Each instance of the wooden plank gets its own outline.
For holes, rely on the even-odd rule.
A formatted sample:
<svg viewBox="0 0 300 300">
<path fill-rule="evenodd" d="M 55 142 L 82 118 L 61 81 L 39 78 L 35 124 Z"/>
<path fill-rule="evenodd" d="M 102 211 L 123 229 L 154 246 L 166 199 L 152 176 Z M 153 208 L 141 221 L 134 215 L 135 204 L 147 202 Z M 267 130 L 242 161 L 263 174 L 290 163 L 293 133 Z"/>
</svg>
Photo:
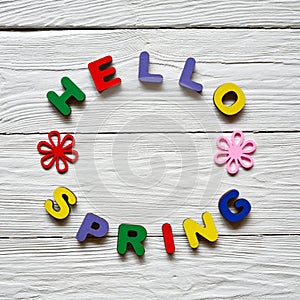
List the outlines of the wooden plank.
<svg viewBox="0 0 300 300">
<path fill-rule="evenodd" d="M 173 257 L 168 257 L 164 250 L 162 238 L 156 238 L 148 237 L 145 242 L 146 252 L 143 259 L 139 259 L 132 253 L 127 253 L 125 257 L 118 256 L 116 249 L 116 238 L 105 238 L 100 242 L 95 241 L 81 245 L 74 239 L 16 239 L 0 240 L 1 270 L 1 298 L 27 299 L 31 298 L 80 299 L 92 298 L 115 299 L 138 299 L 142 298 L 160 299 L 169 297 L 185 299 L 245 299 L 253 298 L 274 299 L 296 299 L 300 298 L 299 281 L 299 258 L 300 236 L 270 237 L 220 237 L 214 246 L 202 241 L 198 250 L 192 251 L 184 237 L 176 237 L 176 251 Z"/>
<path fill-rule="evenodd" d="M 14 1 L 10 0 L 1 3 L 0 26 L 4 28 L 28 28 L 45 27 L 49 28 L 60 27 L 109 28 L 120 27 L 124 28 L 153 27 L 174 27 L 178 28 L 199 27 L 292 27 L 299 28 L 300 24 L 298 15 L 300 11 L 299 2 L 294 0 L 290 0 L 282 2 L 274 0 L 268 1 L 261 1 L 257 0 L 249 2 L 244 0 L 233 3 L 231 1 L 221 0 L 209 2 L 202 0 L 195 0 L 187 2 L 179 1 L 161 1 L 155 0 L 150 2 L 142 1 L 128 1 L 114 0 L 105 2 L 76 0 L 59 2 L 52 0 L 41 1 L 35 0 L 31 1 L 25 5 L 23 0 Z"/>
<path fill-rule="evenodd" d="M 289 131 L 300 130 L 298 119 L 300 107 L 297 102 L 299 91 L 300 77 L 298 52 L 300 41 L 298 32 L 289 30 L 278 31 L 226 30 L 175 30 L 151 30 L 123 31 L 116 30 L 97 32 L 93 31 L 77 32 L 43 32 L 1 33 L 0 56 L 1 93 L 0 132 L 15 133 L 47 132 L 54 128 L 65 131 L 88 132 L 175 132 L 232 130 L 237 127 L 244 130 L 261 131 Z M 248 104 L 240 114 L 232 118 L 226 118 L 214 107 L 212 99 L 215 90 L 220 84 L 230 81 L 237 83 L 245 92 Z M 68 76 L 78 84 L 87 95 L 85 103 L 72 106 L 72 115 L 68 118 L 63 118 L 51 105 L 46 98 L 46 93 L 51 90 L 61 93 L 60 79 L 64 76 Z M 123 81 L 122 85 L 99 94 L 95 88 L 87 68 L 87 63 L 110 53 L 114 58 L 117 74 Z M 164 74 L 165 82 L 160 86 L 142 85 L 137 78 L 139 52 L 147 49 L 151 55 L 151 72 Z M 205 86 L 201 95 L 180 87 L 178 81 L 185 61 L 190 55 L 197 59 L 196 73 L 193 78 Z"/>
<path fill-rule="evenodd" d="M 244 29 L 188 29 L 184 30 L 164 29 L 139 29 L 131 30 L 65 30 L 10 32 L 6 31 L 0 32 L 1 43 L 0 47 L 1 53 L 0 59 L 2 68 L 6 68 L 14 70 L 65 71 L 87 69 L 87 64 L 103 55 L 111 54 L 114 58 L 119 73 L 130 61 L 134 62 L 133 66 L 129 65 L 127 72 L 133 67 L 135 75 L 138 67 L 138 58 L 141 51 L 146 51 L 150 52 L 151 72 L 161 72 L 167 80 L 172 74 L 167 74 L 168 67 L 173 66 L 173 71 L 179 72 L 174 76 L 179 78 L 185 60 L 190 56 L 194 56 L 198 63 L 220 63 L 224 64 L 243 63 L 272 63 L 299 64 L 298 48 L 300 41 L 298 31 L 289 29 L 282 30 Z"/>
<path fill-rule="evenodd" d="M 93 299 L 178 298 L 183 299 L 299 299 L 300 236 L 297 216 L 300 210 L 298 179 L 300 174 L 299 149 L 299 50 L 300 6 L 298 1 L 212 1 L 195 0 L 189 1 L 108 1 L 37 1 L 9 0 L 1 3 L 0 18 L 0 131 L 0 240 L 0 298 Z M 258 143 L 254 168 L 247 172 L 241 169 L 237 177 L 230 177 L 222 167 L 215 166 L 212 159 L 215 152 L 216 132 L 242 129 Z M 64 132 L 76 132 L 76 147 L 81 157 L 63 177 L 54 170 L 46 171 L 41 168 L 36 147 L 37 142 L 46 138 L 46 133 L 54 128 Z M 88 95 L 84 104 L 73 105 L 71 118 L 62 118 L 47 101 L 45 96 L 48 90 L 62 92 L 59 79 L 69 75 Z M 241 86 L 247 97 L 247 106 L 237 117 L 226 119 L 213 107 L 212 96 L 217 86 L 227 81 L 233 81 Z M 201 240 L 199 250 L 191 251 L 183 232 L 182 221 L 189 216 L 198 221 L 204 211 L 212 212 L 220 237 L 214 245 Z M 252 203 L 251 215 L 238 226 L 232 226 L 221 217 L 216 204 L 221 194 L 235 187 Z M 140 260 L 132 252 L 121 258 L 116 251 L 118 225 L 125 222 L 143 225 L 147 228 L 146 255 Z M 87 63 L 108 54 L 112 54 L 117 71 L 123 82 L 119 87 L 98 95 L 87 69 Z M 65 222 L 56 222 L 44 211 L 43 204 L 61 184 L 68 187 L 78 195 L 78 202 Z M 81 245 L 74 238 L 86 212 L 93 212 L 105 218 L 110 224 L 109 236 L 99 241 L 93 240 Z M 151 72 L 164 74 L 164 83 L 159 87 L 139 84 L 137 77 L 139 52 L 148 50 L 151 56 Z M 198 61 L 193 79 L 204 84 L 204 92 L 200 95 L 178 87 L 178 79 L 186 58 L 192 56 Z M 165 254 L 161 229 L 163 222 L 171 222 L 175 235 L 176 253 L 172 258 Z M 99 28 L 107 30 L 64 30 L 68 28 Z M 137 29 L 167 27 L 171 29 Z M 22 32 L 7 32 L 11 28 Z"/>
<path fill-rule="evenodd" d="M 47 171 L 40 166 L 36 144 L 41 140 L 47 139 L 47 135 L 16 135 L 0 136 L 0 173 L 2 180 L 0 187 L 0 219 L 0 231 L 2 237 L 54 236 L 74 237 L 86 213 L 92 212 L 107 219 L 111 227 L 110 235 L 116 235 L 119 223 L 131 223 L 145 225 L 150 235 L 161 235 L 161 227 L 164 222 L 171 223 L 176 234 L 183 234 L 182 222 L 186 218 L 191 217 L 200 222 L 202 213 L 208 210 L 212 213 L 220 234 L 299 234 L 299 229 L 297 215 L 300 209 L 299 195 L 300 185 L 296 179 L 300 176 L 299 145 L 300 133 L 272 133 L 246 134 L 246 138 L 254 138 L 258 146 L 254 155 L 255 165 L 253 169 L 248 171 L 242 170 L 234 177 L 229 176 L 223 167 L 216 166 L 213 161 L 213 156 L 216 151 L 215 142 L 217 135 L 200 134 L 76 134 L 76 147 L 80 157 L 76 164 L 70 166 L 68 173 L 61 175 L 54 169 Z M 222 194 L 233 188 L 239 189 L 242 196 L 252 203 L 252 214 L 239 226 L 232 226 L 221 217 L 218 208 L 218 200 Z M 67 186 L 78 196 L 78 204 L 71 210 L 71 214 L 66 222 L 59 223 L 47 214 L 43 206 L 45 199 L 52 199 L 53 190 L 59 186 Z"/>
</svg>

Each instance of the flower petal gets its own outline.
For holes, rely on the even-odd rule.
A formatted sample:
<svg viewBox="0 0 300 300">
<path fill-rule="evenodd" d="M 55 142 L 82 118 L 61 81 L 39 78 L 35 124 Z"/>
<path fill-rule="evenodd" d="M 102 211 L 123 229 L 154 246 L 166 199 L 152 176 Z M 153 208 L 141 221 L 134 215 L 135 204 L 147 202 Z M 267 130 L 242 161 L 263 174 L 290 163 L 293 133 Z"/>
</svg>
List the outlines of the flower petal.
<svg viewBox="0 0 300 300">
<path fill-rule="evenodd" d="M 61 156 L 62 157 L 57 157 L 56 160 L 56 168 L 58 172 L 62 174 L 68 171 L 68 164 L 65 158 Z M 64 163 L 63 164 L 62 167 L 60 162 Z"/>
<path fill-rule="evenodd" d="M 66 134 L 68 135 L 65 135 L 61 143 L 61 147 L 64 149 L 70 149 L 74 146 L 75 142 L 75 141 L 74 137 L 70 134 Z M 67 141 L 71 141 L 70 142 L 65 145 L 65 144 Z"/>
<path fill-rule="evenodd" d="M 63 156 L 68 162 L 73 163 L 77 161 L 78 160 L 78 156 L 79 156 L 77 151 L 75 150 L 66 150 L 68 151 L 64 151 L 64 155 Z M 74 157 L 69 157 L 69 155 L 71 155 Z"/>
<path fill-rule="evenodd" d="M 238 160 L 237 159 L 229 158 L 231 159 L 227 162 L 226 167 L 226 169 L 229 174 L 234 175 L 238 172 L 239 168 Z"/>
<path fill-rule="evenodd" d="M 47 170 L 51 168 L 52 167 L 54 163 L 56 158 L 55 157 L 53 153 L 49 153 L 51 154 L 48 154 L 42 157 L 40 161 L 41 161 L 41 164 L 43 168 Z"/>
<path fill-rule="evenodd" d="M 244 140 L 244 135 L 243 131 L 239 130 L 236 130 L 235 132 L 234 130 L 231 136 L 231 139 L 232 145 L 241 146 L 243 144 Z"/>
<path fill-rule="evenodd" d="M 243 153 L 247 154 L 251 154 L 251 153 L 255 152 L 256 148 L 256 142 L 253 140 L 247 140 L 242 146 Z"/>
<path fill-rule="evenodd" d="M 240 158 L 239 157 L 239 162 L 242 167 L 246 169 L 250 169 L 254 165 L 254 161 L 252 157 L 251 156 L 246 154 L 242 154 Z"/>
<path fill-rule="evenodd" d="M 218 148 L 221 150 L 226 151 L 228 151 L 231 146 L 231 142 L 230 141 L 226 136 L 222 136 L 218 138 L 216 143 Z"/>
<path fill-rule="evenodd" d="M 40 141 L 37 146 L 37 149 L 39 153 L 43 155 L 52 153 L 53 151 L 53 146 L 47 142 L 45 141 Z M 47 149 L 43 149 L 44 147 L 49 148 Z"/>
<path fill-rule="evenodd" d="M 59 146 L 60 144 L 60 133 L 57 131 L 52 131 L 48 133 L 48 138 L 53 147 Z"/>
<path fill-rule="evenodd" d="M 228 161 L 230 157 L 228 152 L 219 152 L 215 154 L 214 159 L 215 163 L 219 165 L 223 165 L 224 164 Z"/>
</svg>

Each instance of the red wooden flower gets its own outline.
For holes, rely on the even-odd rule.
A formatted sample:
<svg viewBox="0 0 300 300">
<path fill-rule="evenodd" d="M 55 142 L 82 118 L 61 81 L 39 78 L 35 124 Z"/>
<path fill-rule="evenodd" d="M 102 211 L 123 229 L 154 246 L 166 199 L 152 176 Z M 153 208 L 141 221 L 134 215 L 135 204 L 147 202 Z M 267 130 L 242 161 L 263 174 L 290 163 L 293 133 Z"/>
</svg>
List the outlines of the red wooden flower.
<svg viewBox="0 0 300 300">
<path fill-rule="evenodd" d="M 48 133 L 48 138 L 50 142 L 44 141 L 40 141 L 37 146 L 37 149 L 40 154 L 45 155 L 41 159 L 41 164 L 44 169 L 49 170 L 56 162 L 56 168 L 59 173 L 64 173 L 68 171 L 68 162 L 73 163 L 77 161 L 78 157 L 78 152 L 72 149 L 75 143 L 74 137 L 70 134 L 65 135 L 61 142 L 61 137 L 59 131 L 52 131 Z"/>
</svg>

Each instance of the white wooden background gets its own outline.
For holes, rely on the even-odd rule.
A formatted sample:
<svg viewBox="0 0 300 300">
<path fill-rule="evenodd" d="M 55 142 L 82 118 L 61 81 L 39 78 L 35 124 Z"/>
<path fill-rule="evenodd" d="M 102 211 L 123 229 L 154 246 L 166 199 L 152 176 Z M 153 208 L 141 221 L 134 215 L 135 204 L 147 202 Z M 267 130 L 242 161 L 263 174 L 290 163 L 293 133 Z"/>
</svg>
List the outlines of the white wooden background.
<svg viewBox="0 0 300 300">
<path fill-rule="evenodd" d="M 106 1 L 2 0 L 0 5 L 0 106 L 0 170 L 1 174 L 0 197 L 0 299 L 167 299 L 300 299 L 300 258 L 299 216 L 300 208 L 300 101 L 300 3 L 292 0 L 234 1 L 175 0 L 163 1 Z M 228 134 L 235 129 L 243 129 L 247 137 L 256 139 L 255 167 L 249 171 L 241 170 L 236 177 L 231 177 L 213 162 L 216 138 L 223 133 Z M 75 134 L 79 159 L 65 175 L 59 175 L 54 168 L 46 172 L 40 165 L 36 145 L 53 129 Z M 237 117 L 225 118 L 215 109 L 211 96 L 218 85 L 229 81 L 237 83 L 245 92 L 248 101 L 245 108 Z M 213 245 L 202 240 L 197 251 L 190 250 L 181 223 L 188 216 L 200 221 L 201 214 L 207 210 L 213 214 L 219 233 L 219 240 Z M 84 104 L 72 105 L 72 115 L 66 119 L 54 110 L 45 97 L 48 90 L 62 92 L 61 76 L 68 76 L 78 84 L 88 96 Z M 217 207 L 218 198 L 230 188 L 235 188 L 253 204 L 251 213 L 241 226 L 232 226 L 222 219 Z M 144 225 L 148 232 L 145 255 L 141 260 L 129 251 L 124 258 L 116 252 L 117 228 L 123 222 Z M 122 85 L 99 94 L 95 88 L 87 68 L 88 63 L 108 54 L 112 55 L 118 76 L 122 78 Z M 78 202 L 65 222 L 59 223 L 48 216 L 43 207 L 44 200 L 52 197 L 53 190 L 60 185 L 67 186 L 78 196 Z M 101 241 L 92 240 L 82 245 L 74 238 L 86 212 L 92 212 L 105 218 L 110 224 L 109 236 Z M 151 54 L 151 72 L 164 74 L 164 82 L 161 86 L 143 85 L 137 79 L 139 53 L 146 50 Z M 191 55 L 197 62 L 194 79 L 205 86 L 202 95 L 178 87 L 178 79 L 185 61 Z M 170 258 L 164 250 L 161 226 L 165 221 L 172 224 L 175 236 L 176 253 Z"/>
</svg>

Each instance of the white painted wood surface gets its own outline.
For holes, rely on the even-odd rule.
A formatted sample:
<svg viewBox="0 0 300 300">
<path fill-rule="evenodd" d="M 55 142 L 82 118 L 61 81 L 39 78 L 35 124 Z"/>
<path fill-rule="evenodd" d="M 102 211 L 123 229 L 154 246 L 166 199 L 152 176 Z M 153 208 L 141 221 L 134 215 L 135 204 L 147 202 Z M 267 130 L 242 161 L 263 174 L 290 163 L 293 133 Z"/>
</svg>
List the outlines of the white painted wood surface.
<svg viewBox="0 0 300 300">
<path fill-rule="evenodd" d="M 291 131 L 300 129 L 298 118 L 300 111 L 297 101 L 300 83 L 299 53 L 300 37 L 297 30 L 189 30 L 133 30 L 83 31 L 25 32 L 1 33 L 0 57 L 2 82 L 2 96 L 0 116 L 0 128 L 2 132 L 17 133 L 47 132 L 55 128 L 63 131 L 80 132 L 146 132 L 166 132 L 209 131 L 231 130 L 237 127 L 243 130 L 262 131 Z M 230 121 L 222 116 L 214 107 L 212 97 L 216 88 L 223 83 L 229 81 L 235 82 L 242 87 L 247 96 L 247 104 L 242 113 Z M 61 76 L 70 76 L 88 96 L 84 104 L 72 106 L 73 112 L 69 119 L 62 118 L 45 98 L 46 93 L 50 90 L 62 92 L 60 81 Z M 95 88 L 87 67 L 88 63 L 108 54 L 113 56 L 118 76 L 124 81 L 120 87 L 99 94 Z M 164 82 L 160 87 L 143 85 L 137 80 L 139 53 L 147 49 L 151 55 L 151 66 L 152 72 L 164 74 Z M 195 79 L 203 83 L 204 89 L 201 95 L 182 88 L 177 84 L 185 61 L 191 55 L 197 60 Z M 283 104 L 285 108 L 284 114 L 289 117 L 284 119 L 282 108 Z M 151 116 L 140 119 L 136 116 Z M 40 126 L 36 126 L 36 120 Z"/>
<path fill-rule="evenodd" d="M 103 299 L 114 298 L 133 299 L 137 298 L 164 299 L 171 297 L 178 299 L 254 299 L 258 298 L 269 299 L 296 299 L 299 292 L 298 250 L 300 246 L 299 236 L 293 238 L 293 242 L 287 237 L 264 237 L 252 236 L 238 239 L 234 237 L 221 237 L 215 246 L 202 242 L 198 253 L 192 251 L 184 237 L 175 237 L 177 250 L 173 258 L 168 257 L 164 251 L 161 237 L 152 237 L 147 239 L 146 246 L 146 253 L 143 259 L 139 259 L 130 252 L 124 260 L 116 253 L 116 238 L 107 238 L 102 242 L 93 241 L 83 246 L 78 245 L 77 240 L 64 238 L 50 239 L 1 240 L 0 254 L 6 257 L 0 261 L 1 267 L 4 271 L 1 276 L 1 297 L 25 299 L 32 298 L 55 299 Z"/>
<path fill-rule="evenodd" d="M 2 1 L 0 12 L 0 166 L 0 271 L 0 299 L 109 299 L 163 299 L 171 297 L 180 299 L 300 299 L 299 279 L 300 275 L 299 202 L 300 150 L 299 104 L 300 68 L 299 1 L 150 1 L 112 1 L 104 3 L 99 1 L 20 1 Z M 256 139 L 255 166 L 250 171 L 240 170 L 237 176 L 231 177 L 213 162 L 216 138 L 234 129 L 243 129 L 247 138 Z M 47 138 L 47 133 L 54 129 L 75 134 L 79 159 L 66 174 L 60 175 L 53 169 L 46 171 L 40 166 L 36 143 Z M 212 104 L 212 95 L 217 86 L 230 80 L 241 86 L 247 96 L 247 105 L 239 115 L 229 119 L 222 116 Z M 199 220 L 204 211 L 211 211 L 220 235 L 218 241 L 212 245 L 202 240 L 197 251 L 190 250 L 181 223 L 187 216 Z M 50 89 L 62 93 L 61 76 L 68 76 L 80 86 L 88 97 L 84 103 L 72 105 L 72 114 L 69 119 L 61 117 L 48 102 L 45 95 Z M 145 256 L 140 260 L 130 251 L 124 258 L 118 255 L 116 249 L 117 227 L 124 222 L 144 225 L 148 231 Z M 252 204 L 251 215 L 238 226 L 232 226 L 221 217 L 217 205 L 219 197 L 230 188 L 237 188 Z M 112 55 L 118 76 L 122 78 L 122 85 L 100 94 L 95 89 L 87 68 L 88 63 L 107 54 Z M 48 216 L 43 207 L 44 200 L 52 197 L 53 190 L 62 184 L 77 193 L 78 202 L 65 222 L 59 223 Z M 87 211 L 106 218 L 110 225 L 109 235 L 101 241 L 91 240 L 81 246 L 74 237 Z M 164 75 L 164 84 L 157 86 L 139 84 L 137 77 L 139 52 L 149 50 L 152 72 Z M 191 55 L 197 62 L 194 78 L 205 86 L 201 95 L 179 87 L 178 82 L 185 60 Z M 161 226 L 165 222 L 171 223 L 175 234 L 176 254 L 170 258 L 164 250 Z"/>
<path fill-rule="evenodd" d="M 23 0 L 8 0 L 1 3 L 0 23 L 2 27 L 53 27 L 92 27 L 96 28 L 123 27 L 139 28 L 144 27 L 172 27 L 177 28 L 200 27 L 277 27 L 288 27 L 299 28 L 300 24 L 299 15 L 300 11 L 298 0 L 285 0 L 281 1 L 271 0 L 254 0 L 250 2 L 246 0 L 233 1 L 223 0 L 215 0 L 210 2 L 203 0 L 182 1 L 178 0 L 161 1 L 157 0 L 148 1 L 134 0 L 123 1 L 119 0 L 106 1 L 91 0 L 87 1 L 81 0 L 67 0 L 63 1 L 47 0 L 33 0 L 28 3 Z"/>
<path fill-rule="evenodd" d="M 76 148 L 79 152 L 80 158 L 77 163 L 71 166 L 69 172 L 61 176 L 54 168 L 47 172 L 39 164 L 40 155 L 36 152 L 36 143 L 48 136 L 32 134 L 24 136 L 16 135 L 1 136 L 0 145 L 1 152 L 0 163 L 4 186 L 1 192 L 1 198 L 6 200 L 1 204 L 2 218 L 1 231 L 7 236 L 27 238 L 31 236 L 75 236 L 86 212 L 92 212 L 104 217 L 111 225 L 111 234 L 116 236 L 118 225 L 123 222 L 142 224 L 146 227 L 149 234 L 157 236 L 161 234 L 161 225 L 165 222 L 172 223 L 175 234 L 183 234 L 182 221 L 189 216 L 200 220 L 203 212 L 207 210 L 214 215 L 220 234 L 234 235 L 249 234 L 277 234 L 287 232 L 291 234 L 299 234 L 299 222 L 295 215 L 299 214 L 300 207 L 297 191 L 299 187 L 296 180 L 300 175 L 300 161 L 295 159 L 295 154 L 299 155 L 300 134 L 292 134 L 276 133 L 275 138 L 270 139 L 270 133 L 248 134 L 246 137 L 255 139 L 259 147 L 254 156 L 256 164 L 251 171 L 240 170 L 234 178 L 228 177 L 224 167 L 217 167 L 213 162 L 215 135 L 201 134 L 137 134 L 75 134 L 77 142 Z M 249 198 L 253 206 L 251 218 L 238 228 L 231 227 L 222 218 L 218 210 L 218 200 L 222 194 L 231 188 L 237 188 L 243 197 Z M 43 201 L 52 197 L 54 189 L 60 185 L 69 187 L 78 197 L 78 204 L 66 222 L 67 226 L 60 226 L 48 216 L 43 207 Z M 20 153 L 17 147 L 22 143 L 23 159 L 18 159 Z M 22 218 L 17 217 L 22 211 Z M 9 200 L 12 195 L 15 201 Z M 294 212 L 287 215 L 287 211 Z M 36 215 L 33 220 L 32 214 Z"/>
</svg>

